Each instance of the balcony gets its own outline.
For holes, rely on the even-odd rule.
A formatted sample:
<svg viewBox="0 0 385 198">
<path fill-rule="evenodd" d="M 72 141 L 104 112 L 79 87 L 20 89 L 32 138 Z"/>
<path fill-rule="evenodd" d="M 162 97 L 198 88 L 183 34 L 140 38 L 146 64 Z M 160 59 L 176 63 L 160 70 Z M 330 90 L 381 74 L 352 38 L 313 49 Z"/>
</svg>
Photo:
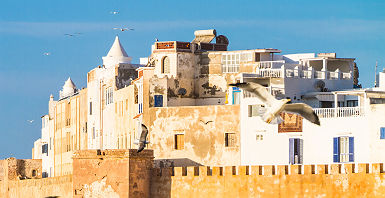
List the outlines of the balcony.
<svg viewBox="0 0 385 198">
<path fill-rule="evenodd" d="M 329 71 L 317 71 L 312 69 L 312 68 L 305 70 L 299 69 L 298 65 L 292 69 L 287 68 L 286 65 L 282 65 L 280 68 L 276 68 L 264 67 L 269 65 L 270 64 L 275 64 L 273 60 L 269 62 L 265 62 L 263 68 L 262 65 L 262 61 L 260 67 L 255 70 L 257 77 L 264 77 L 285 78 L 295 78 L 314 79 L 318 79 L 339 80 L 350 80 L 352 75 L 351 76 L 351 72 L 340 72 L 339 70 L 333 71 L 335 72 Z"/>
<path fill-rule="evenodd" d="M 363 110 L 359 107 L 339 107 L 337 108 L 315 108 L 313 109 L 315 113 L 320 117 L 318 118 L 326 118 L 345 117 L 360 117 L 364 115 L 364 114 Z"/>
</svg>

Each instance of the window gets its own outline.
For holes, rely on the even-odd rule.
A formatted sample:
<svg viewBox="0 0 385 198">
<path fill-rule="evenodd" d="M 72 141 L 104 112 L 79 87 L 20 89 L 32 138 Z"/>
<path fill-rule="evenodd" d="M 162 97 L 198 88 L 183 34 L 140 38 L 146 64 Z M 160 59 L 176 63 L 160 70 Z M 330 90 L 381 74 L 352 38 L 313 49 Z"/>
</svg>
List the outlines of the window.
<svg viewBox="0 0 385 198">
<path fill-rule="evenodd" d="M 385 104 L 385 98 L 370 98 L 370 104 Z"/>
<path fill-rule="evenodd" d="M 32 170 L 32 177 L 36 177 L 37 175 L 37 170 Z"/>
<path fill-rule="evenodd" d="M 170 73 L 170 61 L 169 57 L 165 56 L 162 61 L 162 64 L 161 73 Z"/>
<path fill-rule="evenodd" d="M 89 115 L 92 115 L 92 102 L 90 102 L 89 105 Z"/>
<path fill-rule="evenodd" d="M 385 139 L 385 127 L 381 127 L 380 130 L 380 139 Z"/>
<path fill-rule="evenodd" d="M 173 147 L 177 150 L 181 150 L 184 149 L 184 134 L 176 134 L 174 137 L 175 147 Z"/>
<path fill-rule="evenodd" d="M 248 117 L 254 117 L 259 116 L 264 114 L 264 109 L 265 111 L 264 105 L 248 105 Z"/>
<path fill-rule="evenodd" d="M 235 54 L 235 53 L 231 54 L 224 54 L 223 53 L 221 62 L 222 66 L 222 73 L 235 73 L 239 72 L 240 54 L 240 53 Z"/>
<path fill-rule="evenodd" d="M 347 107 L 354 107 L 358 106 L 358 100 L 347 100 Z"/>
<path fill-rule="evenodd" d="M 258 141 L 262 141 L 263 139 L 263 135 L 261 134 L 257 134 L 256 137 L 257 142 Z"/>
<path fill-rule="evenodd" d="M 236 138 L 235 133 L 225 133 L 225 147 L 234 147 L 236 144 Z"/>
<path fill-rule="evenodd" d="M 154 99 L 155 103 L 154 106 L 157 107 L 162 107 L 163 105 L 163 95 L 154 95 Z"/>
<path fill-rule="evenodd" d="M 292 164 L 302 164 L 303 162 L 303 140 L 298 138 L 289 138 L 289 163 Z"/>
<path fill-rule="evenodd" d="M 108 87 L 108 89 L 107 87 L 105 91 L 106 105 L 113 103 L 113 88 L 111 87 Z"/>
<path fill-rule="evenodd" d="M 93 127 L 93 132 L 92 139 L 95 139 L 95 127 Z"/>
<path fill-rule="evenodd" d="M 337 137 L 333 138 L 333 162 L 337 162 L 335 163 L 342 162 L 354 162 L 354 137 L 350 137 L 345 136 L 341 137 Z"/>
<path fill-rule="evenodd" d="M 255 62 L 260 62 L 260 58 L 261 54 L 259 53 L 255 53 Z"/>
<path fill-rule="evenodd" d="M 233 104 L 240 104 L 240 99 L 241 93 L 238 87 L 233 87 Z"/>
<path fill-rule="evenodd" d="M 43 144 L 42 147 L 42 152 L 44 155 L 44 153 L 48 155 L 48 144 Z"/>
</svg>

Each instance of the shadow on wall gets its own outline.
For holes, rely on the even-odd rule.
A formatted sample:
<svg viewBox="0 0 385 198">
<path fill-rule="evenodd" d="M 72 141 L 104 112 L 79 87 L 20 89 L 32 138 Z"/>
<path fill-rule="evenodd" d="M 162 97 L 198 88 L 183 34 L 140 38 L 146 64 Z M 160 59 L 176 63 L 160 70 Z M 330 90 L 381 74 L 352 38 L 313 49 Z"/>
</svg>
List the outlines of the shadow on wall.
<svg viewBox="0 0 385 198">
<path fill-rule="evenodd" d="M 178 167 L 197 166 L 203 166 L 203 165 L 192 160 L 187 158 L 177 158 L 175 159 L 155 159 L 154 162 L 154 167 L 157 168 Z"/>
</svg>

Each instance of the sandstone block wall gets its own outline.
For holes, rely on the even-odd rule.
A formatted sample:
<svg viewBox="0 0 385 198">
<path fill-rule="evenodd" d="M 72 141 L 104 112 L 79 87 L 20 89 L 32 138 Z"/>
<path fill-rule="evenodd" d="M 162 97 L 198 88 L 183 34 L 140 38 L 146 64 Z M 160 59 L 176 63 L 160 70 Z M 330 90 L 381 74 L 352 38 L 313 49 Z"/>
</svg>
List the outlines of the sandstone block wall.
<svg viewBox="0 0 385 198">
<path fill-rule="evenodd" d="M 123 149 L 119 150 L 85 150 L 75 152 L 73 163 L 74 172 L 73 177 L 74 197 L 149 197 L 150 191 L 150 179 L 153 161 L 153 150 L 144 150 L 138 154 L 136 149 L 123 150 Z"/>
</svg>

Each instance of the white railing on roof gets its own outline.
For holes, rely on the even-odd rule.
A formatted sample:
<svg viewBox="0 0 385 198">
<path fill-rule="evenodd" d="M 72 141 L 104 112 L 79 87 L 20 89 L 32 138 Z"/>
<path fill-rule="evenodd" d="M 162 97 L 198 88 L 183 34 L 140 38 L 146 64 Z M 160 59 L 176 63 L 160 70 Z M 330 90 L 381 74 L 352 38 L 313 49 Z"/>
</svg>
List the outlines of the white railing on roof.
<svg viewBox="0 0 385 198">
<path fill-rule="evenodd" d="M 259 77 L 282 77 L 282 69 L 257 69 L 256 72 Z"/>
<path fill-rule="evenodd" d="M 263 68 L 281 68 L 285 63 L 285 61 L 283 60 L 280 60 L 276 61 L 261 61 L 259 62 L 260 66 L 258 67 Z"/>
<path fill-rule="evenodd" d="M 364 115 L 363 110 L 359 107 L 340 107 L 336 108 L 315 108 L 313 109 L 316 114 L 321 118 L 325 118 L 342 117 L 357 117 L 362 116 Z"/>
</svg>

